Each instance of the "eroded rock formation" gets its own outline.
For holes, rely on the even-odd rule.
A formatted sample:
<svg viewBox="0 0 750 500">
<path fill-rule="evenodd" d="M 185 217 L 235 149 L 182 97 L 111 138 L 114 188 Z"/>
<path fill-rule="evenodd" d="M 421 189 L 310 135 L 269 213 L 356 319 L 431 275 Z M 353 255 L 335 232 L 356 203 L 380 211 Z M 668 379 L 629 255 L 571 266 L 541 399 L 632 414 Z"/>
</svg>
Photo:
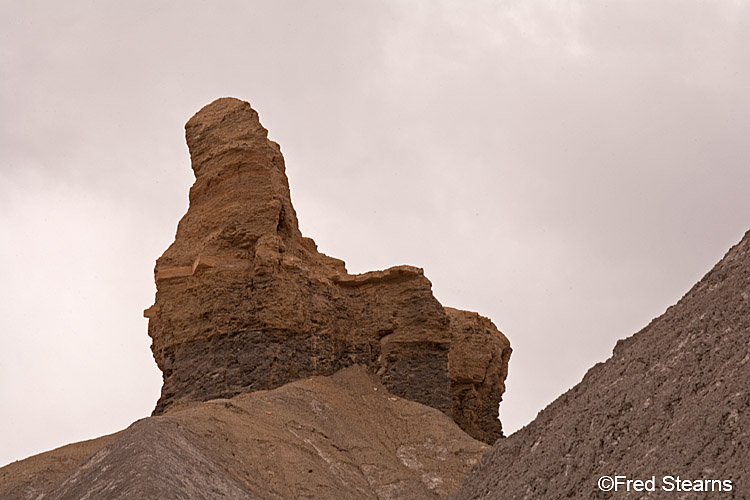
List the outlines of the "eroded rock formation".
<svg viewBox="0 0 750 500">
<path fill-rule="evenodd" d="M 274 388 L 311 375 L 329 375 L 354 363 L 368 367 L 393 394 L 436 408 L 451 416 L 469 435 L 490 443 L 502 435 L 498 411 L 511 350 L 508 341 L 489 320 L 473 313 L 445 309 L 432 295 L 430 282 L 419 268 L 405 265 L 358 275 L 348 275 L 343 261 L 319 253 L 313 240 L 300 235 L 279 145 L 267 139 L 267 132 L 248 103 L 224 97 L 206 106 L 186 123 L 186 137 L 196 180 L 190 191 L 190 208 L 178 225 L 175 241 L 157 261 L 155 271 L 157 290 L 155 304 L 146 310 L 154 357 L 164 376 L 162 394 L 154 412 L 156 416 L 179 404 Z"/>
</svg>

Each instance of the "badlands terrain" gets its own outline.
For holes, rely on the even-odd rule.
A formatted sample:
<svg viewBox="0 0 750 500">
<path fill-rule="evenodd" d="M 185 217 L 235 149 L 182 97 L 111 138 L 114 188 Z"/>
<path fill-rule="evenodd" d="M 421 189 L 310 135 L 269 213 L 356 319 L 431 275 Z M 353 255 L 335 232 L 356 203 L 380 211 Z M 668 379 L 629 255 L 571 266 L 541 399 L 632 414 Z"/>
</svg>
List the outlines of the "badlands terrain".
<svg viewBox="0 0 750 500">
<path fill-rule="evenodd" d="M 591 368 L 582 381 L 543 410 L 533 422 L 507 438 L 497 417 L 511 354 L 510 342 L 487 317 L 443 306 L 435 298 L 422 269 L 404 265 L 357 275 L 348 274 L 344 261 L 321 254 L 313 240 L 300 234 L 280 146 L 271 140 L 249 103 L 224 97 L 204 107 L 185 125 L 195 182 L 190 191 L 190 208 L 179 223 L 174 242 L 155 263 L 156 302 L 145 311 L 154 358 L 163 374 L 163 390 L 152 415 L 115 434 L 66 446 L 0 468 L 0 500 L 168 499 L 393 499 L 750 498 L 749 408 L 750 397 L 750 232 L 682 299 L 638 333 L 618 343 L 610 359 Z M 615 476 L 654 481 L 654 491 L 606 491 L 599 478 Z M 678 475 L 680 491 L 665 490 Z"/>
</svg>

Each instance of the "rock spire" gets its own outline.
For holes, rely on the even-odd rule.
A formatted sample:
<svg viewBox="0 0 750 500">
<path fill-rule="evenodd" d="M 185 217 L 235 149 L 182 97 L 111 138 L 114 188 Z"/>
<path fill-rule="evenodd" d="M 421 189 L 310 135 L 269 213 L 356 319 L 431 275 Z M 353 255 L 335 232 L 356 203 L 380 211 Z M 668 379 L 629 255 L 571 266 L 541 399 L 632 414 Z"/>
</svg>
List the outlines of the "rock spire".
<svg viewBox="0 0 750 500">
<path fill-rule="evenodd" d="M 319 253 L 313 240 L 300 235 L 280 147 L 270 139 L 250 104 L 234 98 L 221 98 L 203 108 L 184 127 L 196 181 L 189 191 L 190 207 L 178 225 L 175 241 L 156 262 L 155 275 L 157 290 L 155 304 L 146 310 L 154 357 L 163 374 L 163 391 L 154 411 L 157 415 L 182 404 L 272 388 L 313 375 L 330 375 L 344 367 L 359 364 L 376 374 L 391 393 L 439 409 L 454 419 L 471 436 L 490 443 L 502 435 L 498 412 L 511 351 L 508 340 L 489 320 L 474 313 L 444 308 L 431 293 L 431 284 L 420 268 L 404 265 L 357 275 L 348 274 L 343 261 Z"/>
</svg>

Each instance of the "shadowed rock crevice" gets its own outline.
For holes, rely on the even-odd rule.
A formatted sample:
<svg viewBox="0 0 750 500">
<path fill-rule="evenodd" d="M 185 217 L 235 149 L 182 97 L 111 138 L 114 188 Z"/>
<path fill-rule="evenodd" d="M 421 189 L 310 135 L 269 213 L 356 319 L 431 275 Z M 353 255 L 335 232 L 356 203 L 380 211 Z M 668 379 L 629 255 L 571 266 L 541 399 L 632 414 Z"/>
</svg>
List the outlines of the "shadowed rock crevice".
<svg viewBox="0 0 750 500">
<path fill-rule="evenodd" d="M 498 414 L 511 349 L 506 337 L 488 320 L 473 313 L 446 310 L 432 295 L 431 284 L 418 267 L 404 266 L 349 276 L 343 261 L 319 253 L 313 240 L 300 234 L 279 145 L 269 140 L 257 114 L 247 102 L 223 97 L 200 110 L 186 124 L 186 138 L 196 179 L 190 190 L 190 208 L 178 225 L 175 241 L 156 262 L 155 274 L 157 289 L 155 304 L 146 310 L 154 357 L 164 376 L 163 392 L 154 412 L 157 416 L 178 405 L 275 387 L 313 375 L 330 375 L 343 368 L 360 363 L 378 376 L 391 393 L 436 408 L 453 417 L 468 434 L 490 443 L 502 435 Z"/>
</svg>

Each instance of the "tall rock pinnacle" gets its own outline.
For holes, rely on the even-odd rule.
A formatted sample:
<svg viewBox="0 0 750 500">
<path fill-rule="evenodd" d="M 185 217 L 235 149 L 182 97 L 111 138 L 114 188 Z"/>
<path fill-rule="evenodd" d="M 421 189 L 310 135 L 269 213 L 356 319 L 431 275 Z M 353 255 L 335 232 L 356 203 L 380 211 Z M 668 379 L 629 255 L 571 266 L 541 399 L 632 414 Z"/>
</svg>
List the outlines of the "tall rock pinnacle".
<svg viewBox="0 0 750 500">
<path fill-rule="evenodd" d="M 279 145 L 267 138 L 267 131 L 248 102 L 222 97 L 202 109 L 186 123 L 186 136 L 196 180 L 190 191 L 190 208 L 178 225 L 175 241 L 156 262 L 155 275 L 157 290 L 155 304 L 146 310 L 154 357 L 163 374 L 164 382 L 155 415 L 182 404 L 272 388 L 313 375 L 330 375 L 344 367 L 360 363 L 376 374 L 393 394 L 437 408 L 451 416 L 471 436 L 490 443 L 502 435 L 498 414 L 511 349 L 508 341 L 489 320 L 474 313 L 444 308 L 432 295 L 431 284 L 420 268 L 405 265 L 358 275 L 348 275 L 343 261 L 319 253 L 313 240 L 300 235 Z"/>
<path fill-rule="evenodd" d="M 196 181 L 190 191 L 190 209 L 180 223 L 175 241 L 159 260 L 156 267 L 177 267 L 193 265 L 196 257 L 206 255 L 245 259 L 254 257 L 249 253 L 262 237 L 280 238 L 292 253 L 299 253 L 302 239 L 292 204 L 282 155 L 278 144 L 267 139 L 267 130 L 260 124 L 257 112 L 247 103 L 236 99 L 222 98 L 203 108 L 186 123 L 186 137 Z"/>
</svg>

